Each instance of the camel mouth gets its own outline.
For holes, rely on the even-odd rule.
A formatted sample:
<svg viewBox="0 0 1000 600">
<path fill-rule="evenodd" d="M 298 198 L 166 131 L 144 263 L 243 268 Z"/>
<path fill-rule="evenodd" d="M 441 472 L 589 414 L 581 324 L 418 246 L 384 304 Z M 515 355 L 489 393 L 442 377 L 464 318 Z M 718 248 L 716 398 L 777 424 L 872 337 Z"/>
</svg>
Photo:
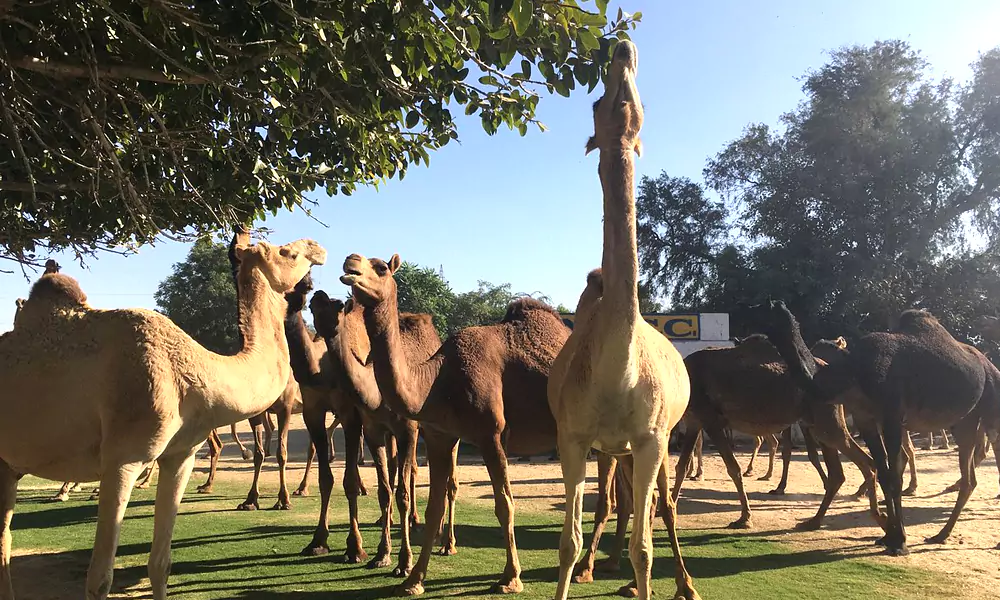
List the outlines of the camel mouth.
<svg viewBox="0 0 1000 600">
<path fill-rule="evenodd" d="M 361 273 L 357 271 L 354 272 L 348 272 L 344 275 L 340 277 L 340 281 L 345 285 L 352 286 L 361 279 Z"/>
</svg>

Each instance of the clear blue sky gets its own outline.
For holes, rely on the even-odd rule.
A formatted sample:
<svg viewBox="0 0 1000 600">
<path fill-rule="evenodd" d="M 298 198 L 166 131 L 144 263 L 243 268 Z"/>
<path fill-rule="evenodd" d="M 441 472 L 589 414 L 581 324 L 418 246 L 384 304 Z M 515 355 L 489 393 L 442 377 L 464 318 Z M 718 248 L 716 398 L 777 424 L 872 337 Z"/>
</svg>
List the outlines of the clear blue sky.
<svg viewBox="0 0 1000 600">
<path fill-rule="evenodd" d="M 592 131 L 591 105 L 601 88 L 590 95 L 544 97 L 538 115 L 550 130 L 543 134 L 534 129 L 524 138 L 505 130 L 492 137 L 483 133 L 478 120 L 460 120 L 461 140 L 432 155 L 430 167 L 411 169 L 403 182 L 391 181 L 379 190 L 363 190 L 352 197 L 321 198 L 315 214 L 329 229 L 301 213 L 283 214 L 264 223 L 274 231 L 270 241 L 281 243 L 302 237 L 317 239 L 330 251 L 328 265 L 313 269 L 317 287 L 339 296 L 347 291 L 337 279 L 344 256 L 353 252 L 385 258 L 397 251 L 404 260 L 442 269 L 456 292 L 474 288 L 479 280 L 510 282 L 515 292 L 544 292 L 555 301 L 574 307 L 588 271 L 599 264 L 601 252 L 601 197 L 596 155 L 583 156 L 584 143 Z M 637 163 L 637 175 L 667 173 L 699 179 L 704 163 L 751 122 L 773 123 L 802 99 L 799 77 L 824 63 L 829 50 L 848 44 L 867 44 L 880 39 L 903 39 L 922 52 L 938 75 L 965 81 L 978 54 L 1000 45 L 1000 3 L 995 0 L 845 0 L 834 4 L 785 0 L 765 4 L 730 0 L 686 4 L 659 0 L 624 0 L 621 8 L 644 16 L 633 36 L 641 54 L 638 83 L 646 114 L 642 135 L 646 154 Z M 94 306 L 105 308 L 133 306 L 154 307 L 153 292 L 173 264 L 186 256 L 188 245 L 165 241 L 126 258 L 106 254 L 82 268 L 69 256 L 56 256 L 65 272 L 78 278 Z M 0 331 L 10 328 L 16 297 L 28 295 L 29 283 L 20 275 L 0 275 Z"/>
</svg>

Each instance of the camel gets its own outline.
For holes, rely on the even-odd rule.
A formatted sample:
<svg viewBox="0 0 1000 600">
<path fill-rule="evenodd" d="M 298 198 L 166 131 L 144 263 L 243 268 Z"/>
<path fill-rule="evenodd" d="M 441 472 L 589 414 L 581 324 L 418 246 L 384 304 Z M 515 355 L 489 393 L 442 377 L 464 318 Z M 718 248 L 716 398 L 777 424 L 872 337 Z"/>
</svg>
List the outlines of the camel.
<svg viewBox="0 0 1000 600">
<path fill-rule="evenodd" d="M 59 273 L 43 275 L 34 285 L 14 330 L 0 337 L 0 497 L 3 518 L 0 541 L 0 599 L 14 598 L 10 577 L 11 525 L 18 480 L 25 474 L 61 481 L 101 481 L 97 529 L 86 584 L 86 598 L 104 600 L 110 591 L 120 528 L 132 489 L 145 464 L 157 460 L 160 470 L 155 503 L 154 530 L 149 563 L 149 576 L 154 600 L 165 600 L 170 562 L 170 544 L 178 507 L 193 466 L 196 452 L 213 429 L 262 412 L 275 400 L 287 380 L 290 368 L 288 350 L 282 331 L 285 293 L 315 265 L 325 262 L 326 251 L 314 241 L 305 239 L 281 246 L 261 243 L 236 247 L 241 260 L 239 298 L 243 344 L 237 355 L 223 356 L 206 350 L 161 313 L 143 309 L 102 310 L 91 308 L 75 279 Z"/>
<path fill-rule="evenodd" d="M 850 409 L 874 459 L 881 488 L 886 498 L 887 519 L 884 536 L 877 541 L 892 556 L 909 554 L 902 513 L 901 453 L 905 430 L 932 431 L 950 426 L 959 450 L 961 481 L 958 498 L 949 520 L 938 534 L 928 539 L 928 543 L 942 543 L 949 537 L 968 498 L 976 484 L 974 452 L 984 430 L 996 430 L 1000 420 L 1000 373 L 985 356 L 973 347 L 959 343 L 928 311 L 904 310 L 894 331 L 867 334 L 842 352 L 842 359 L 820 368 L 802 340 L 797 321 L 782 301 L 772 301 L 757 308 L 758 317 L 765 323 L 765 331 L 779 350 L 814 405 L 842 403 Z"/>
<path fill-rule="evenodd" d="M 460 437 L 477 445 L 489 472 L 495 500 L 495 511 L 502 531 L 507 552 L 506 566 L 493 591 L 512 594 L 523 590 L 514 531 L 514 508 L 508 474 L 507 454 L 536 455 L 552 449 L 557 427 L 545 399 L 545 388 L 551 365 L 570 332 L 558 314 L 548 305 L 529 297 L 513 300 L 500 324 L 466 328 L 450 336 L 430 359 L 419 361 L 406 357 L 397 302 L 397 290 L 393 275 L 402 262 L 397 254 L 388 261 L 352 254 L 345 259 L 342 283 L 351 286 L 353 300 L 364 308 L 363 316 L 371 347 L 369 358 L 383 403 L 399 415 L 420 422 L 426 446 L 430 471 L 430 493 L 425 516 L 425 535 L 419 559 L 405 582 L 395 592 L 400 595 L 421 594 L 436 533 L 440 529 L 445 507 L 446 488 L 454 472 L 452 458 Z"/>
<path fill-rule="evenodd" d="M 649 518 L 653 489 L 659 477 L 667 479 L 665 467 L 670 430 L 683 418 L 691 387 L 680 355 L 670 341 L 640 317 L 637 288 L 638 264 L 636 241 L 633 151 L 639 154 L 643 112 L 635 82 L 639 51 L 627 39 L 616 46 L 606 78 L 604 95 L 594 105 L 594 135 L 587 143 L 586 151 L 600 150 L 599 173 L 604 195 L 604 248 L 599 295 L 590 282 L 581 297 L 573 332 L 554 363 L 548 385 L 548 401 L 558 424 L 558 445 L 566 492 L 566 512 L 559 553 L 560 563 L 556 599 L 566 599 L 572 569 L 582 547 L 582 507 L 587 455 L 591 447 L 612 455 L 632 454 L 634 517 L 629 552 L 636 578 L 638 598 L 648 599 L 651 595 L 652 538 Z M 677 597 L 698 598 L 683 561 L 675 528 L 676 515 L 673 500 L 668 496 L 664 512 L 676 564 Z"/>
<path fill-rule="evenodd" d="M 939 432 L 942 439 L 941 444 L 937 449 L 950 450 L 951 446 L 949 442 L 947 429 L 941 429 Z M 927 439 L 923 449 L 926 450 L 933 450 L 935 432 L 926 432 Z"/>
<path fill-rule="evenodd" d="M 820 443 L 827 469 L 824 485 L 825 493 L 816 516 L 797 525 L 797 529 L 814 529 L 819 527 L 825 514 L 845 479 L 839 456 L 841 452 L 859 467 L 866 480 L 860 491 L 867 491 L 871 512 L 877 521 L 880 517 L 873 485 L 869 485 L 873 478 L 872 459 L 854 440 L 847 428 L 843 407 L 831 405 L 815 406 L 804 401 L 804 393 L 776 348 L 764 335 L 750 336 L 734 347 L 705 349 L 690 354 L 684 359 L 693 385 L 688 417 L 710 436 L 721 454 L 736 488 L 742 509 L 741 517 L 729 525 L 733 528 L 752 528 L 752 515 L 739 467 L 732 450 L 731 438 L 725 431 L 730 428 L 752 434 L 768 434 L 783 430 L 802 419 Z M 677 500 L 695 441 L 690 433 L 685 436 L 677 466 L 678 474 L 672 493 Z M 772 493 L 784 493 L 791 450 L 790 434 L 782 454 L 785 464 L 780 485 Z"/>
<path fill-rule="evenodd" d="M 350 413 L 361 427 L 378 473 L 381 538 L 377 553 L 368 564 L 369 568 L 387 567 L 391 562 L 392 493 L 394 489 L 398 509 L 401 540 L 397 564 L 391 574 L 401 577 L 409 575 L 412 567 L 412 551 L 410 543 L 410 527 L 417 523 L 415 485 L 417 470 L 416 453 L 419 428 L 417 422 L 400 417 L 384 406 L 371 367 L 365 365 L 369 352 L 369 342 L 363 319 L 363 309 L 351 302 L 332 301 L 324 291 L 316 291 L 310 304 L 319 343 L 324 346 L 331 379 L 328 383 L 338 405 L 338 414 Z M 400 332 L 410 360 L 425 361 L 440 345 L 440 339 L 428 315 L 409 315 L 404 315 Z M 297 337 L 307 340 L 301 312 L 312 285 L 308 277 L 296 286 L 294 299 L 289 294 L 289 315 L 286 319 L 286 331 L 298 331 Z M 349 441 L 346 449 L 348 460 L 359 460 L 360 439 L 355 435 Z M 306 421 L 307 428 L 319 434 L 319 423 L 313 418 Z M 449 553 L 455 553 L 453 523 L 450 533 Z M 358 561 L 364 560 L 365 556 L 358 533 Z M 352 510 L 352 519 L 356 520 L 356 496 Z M 352 492 L 345 486 L 350 502 Z M 457 494 L 457 483 L 452 498 Z M 303 343 L 292 343 L 297 347 Z"/>
</svg>

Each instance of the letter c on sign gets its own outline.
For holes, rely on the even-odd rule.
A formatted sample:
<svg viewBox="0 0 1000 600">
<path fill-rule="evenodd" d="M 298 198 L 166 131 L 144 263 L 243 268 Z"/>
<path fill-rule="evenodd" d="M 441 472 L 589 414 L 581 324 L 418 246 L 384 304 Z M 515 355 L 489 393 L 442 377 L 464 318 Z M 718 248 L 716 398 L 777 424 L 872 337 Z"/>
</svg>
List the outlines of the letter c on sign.
<svg viewBox="0 0 1000 600">
<path fill-rule="evenodd" d="M 664 325 L 664 330 L 668 337 L 677 338 L 690 338 L 696 335 L 696 330 L 692 322 L 690 317 L 667 319 Z"/>
</svg>

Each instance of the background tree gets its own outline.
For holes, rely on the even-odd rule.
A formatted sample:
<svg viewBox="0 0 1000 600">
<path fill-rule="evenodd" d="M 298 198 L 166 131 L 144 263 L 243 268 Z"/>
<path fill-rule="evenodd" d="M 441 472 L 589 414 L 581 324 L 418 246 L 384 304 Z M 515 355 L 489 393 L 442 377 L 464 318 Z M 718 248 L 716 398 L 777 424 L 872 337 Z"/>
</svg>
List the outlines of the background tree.
<svg viewBox="0 0 1000 600">
<path fill-rule="evenodd" d="M 356 187 L 403 175 L 412 163 L 429 163 L 429 152 L 459 137 L 450 106 L 478 116 L 489 134 L 505 125 L 525 133 L 534 120 L 540 89 L 567 96 L 577 85 L 594 90 L 613 48 L 641 16 L 620 13 L 610 23 L 605 14 L 608 1 L 543 0 L 373 0 L 365 2 L 287 1 L 134 2 L 54 0 L 46 2 L 0 2 L 0 224 L 0 257 L 31 261 L 36 251 L 71 247 L 81 252 L 149 241 L 165 231 L 186 236 L 242 223 L 303 203 L 302 193 L 321 188 L 329 194 L 350 194 Z"/>
<path fill-rule="evenodd" d="M 509 303 L 517 297 L 512 293 L 510 284 L 495 285 L 485 281 L 479 280 L 477 289 L 456 295 L 448 318 L 450 334 L 465 327 L 498 323 L 504 316 Z"/>
<path fill-rule="evenodd" d="M 727 201 L 724 207 L 707 199 L 697 185 L 665 177 L 643 180 L 637 202 L 641 267 L 644 281 L 677 304 L 733 313 L 733 335 L 744 334 L 739 306 L 773 298 L 783 298 L 800 318 L 807 338 L 853 335 L 890 328 L 902 309 L 921 306 L 937 314 L 958 337 L 978 340 L 976 322 L 984 315 L 1000 315 L 1000 133 L 1000 48 L 981 55 L 974 64 L 972 79 L 964 84 L 931 78 L 927 63 L 904 42 L 891 41 L 836 50 L 827 64 L 804 77 L 804 102 L 781 118 L 780 128 L 754 123 L 710 161 L 703 173 L 709 185 Z M 738 224 L 735 230 L 723 236 L 725 220 Z"/>
<path fill-rule="evenodd" d="M 236 290 L 232 279 L 227 246 L 204 238 L 195 242 L 185 260 L 173 265 L 172 273 L 160 283 L 154 295 L 158 310 L 164 314 L 206 348 L 219 353 L 231 354 L 239 349 L 240 344 Z"/>
</svg>

